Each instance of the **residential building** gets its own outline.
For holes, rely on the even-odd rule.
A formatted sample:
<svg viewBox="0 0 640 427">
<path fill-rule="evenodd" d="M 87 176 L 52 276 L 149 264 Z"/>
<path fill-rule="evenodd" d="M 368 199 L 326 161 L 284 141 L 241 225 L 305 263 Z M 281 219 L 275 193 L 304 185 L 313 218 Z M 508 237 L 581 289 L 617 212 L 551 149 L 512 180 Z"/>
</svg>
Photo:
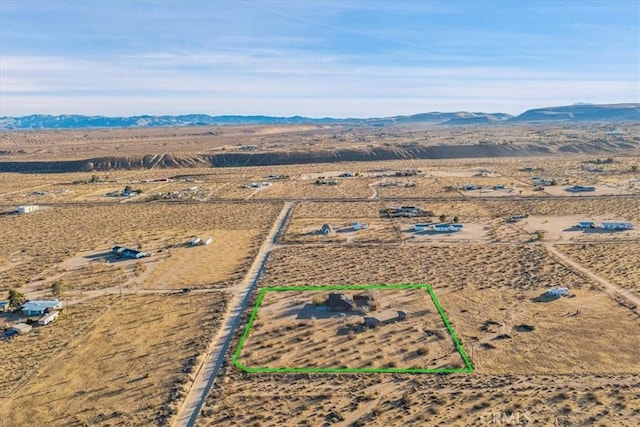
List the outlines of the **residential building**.
<svg viewBox="0 0 640 427">
<path fill-rule="evenodd" d="M 62 301 L 56 300 L 34 300 L 32 301 L 28 301 L 20 307 L 20 311 L 29 316 L 41 316 L 50 311 L 62 309 L 63 305 Z"/>
<path fill-rule="evenodd" d="M 350 302 L 345 299 L 343 294 L 335 293 L 330 293 L 328 296 L 327 305 L 331 311 L 351 311 L 354 307 L 353 303 Z"/>
<path fill-rule="evenodd" d="M 599 228 L 601 228 L 607 230 L 629 230 L 633 229 L 633 224 L 630 222 L 603 222 L 599 224 Z"/>
<path fill-rule="evenodd" d="M 457 232 L 462 230 L 463 229 L 463 225 L 461 224 L 442 223 L 438 224 L 434 224 L 434 231 L 439 232 Z"/>
</svg>

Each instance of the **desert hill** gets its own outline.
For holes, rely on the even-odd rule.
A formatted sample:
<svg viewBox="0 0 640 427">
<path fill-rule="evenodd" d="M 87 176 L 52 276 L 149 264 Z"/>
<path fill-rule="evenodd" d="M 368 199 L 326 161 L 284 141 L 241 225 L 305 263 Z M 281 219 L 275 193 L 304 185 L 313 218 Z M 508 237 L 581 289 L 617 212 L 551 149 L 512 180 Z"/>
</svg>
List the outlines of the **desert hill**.
<svg viewBox="0 0 640 427">
<path fill-rule="evenodd" d="M 513 118 L 509 121 L 516 122 L 529 122 L 538 121 L 542 122 L 555 121 L 571 121 L 575 122 L 596 121 L 640 121 L 640 104 L 634 103 L 626 104 L 611 104 L 605 105 L 583 104 L 576 104 L 571 106 L 553 107 L 529 110 L 516 117 Z"/>
<path fill-rule="evenodd" d="M 640 103 L 602 105 L 582 104 L 529 110 L 515 117 L 505 113 L 461 112 L 433 112 L 411 115 L 380 118 L 313 118 L 300 116 L 280 117 L 256 115 L 252 116 L 232 115 L 213 116 L 202 114 L 152 116 L 148 115 L 125 117 L 86 116 L 80 115 L 33 115 L 21 117 L 0 117 L 0 129 L 11 130 L 44 129 L 124 128 L 176 127 L 242 125 L 339 124 L 377 126 L 381 127 L 399 125 L 426 124 L 443 124 L 448 125 L 501 124 L 515 122 L 566 121 L 570 122 L 601 121 L 640 121 Z"/>
</svg>

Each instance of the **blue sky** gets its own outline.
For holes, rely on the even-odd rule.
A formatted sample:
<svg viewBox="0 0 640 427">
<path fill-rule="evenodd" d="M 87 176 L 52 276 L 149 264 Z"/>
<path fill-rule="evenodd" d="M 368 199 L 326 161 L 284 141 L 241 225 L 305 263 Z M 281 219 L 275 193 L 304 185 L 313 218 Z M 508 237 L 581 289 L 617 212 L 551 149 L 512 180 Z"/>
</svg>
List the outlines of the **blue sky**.
<svg viewBox="0 0 640 427">
<path fill-rule="evenodd" d="M 108 1 L 0 0 L 0 117 L 41 113 L 48 114 L 126 115 L 147 114 L 248 114 L 353 117 L 385 116 L 435 111 L 474 111 L 520 113 L 529 108 L 585 102 L 599 103 L 640 102 L 640 1 L 477 1 L 258 1 Z"/>
</svg>

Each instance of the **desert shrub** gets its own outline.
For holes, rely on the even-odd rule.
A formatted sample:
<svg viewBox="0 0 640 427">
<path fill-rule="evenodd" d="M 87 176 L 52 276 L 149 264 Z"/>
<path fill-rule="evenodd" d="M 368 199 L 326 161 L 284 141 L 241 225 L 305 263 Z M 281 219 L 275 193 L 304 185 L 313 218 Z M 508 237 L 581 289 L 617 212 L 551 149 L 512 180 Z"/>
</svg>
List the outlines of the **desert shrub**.
<svg viewBox="0 0 640 427">
<path fill-rule="evenodd" d="M 317 295 L 312 298 L 312 303 L 317 306 L 326 304 L 327 300 L 327 299 L 326 295 L 325 295 L 319 294 L 321 295 Z"/>
</svg>

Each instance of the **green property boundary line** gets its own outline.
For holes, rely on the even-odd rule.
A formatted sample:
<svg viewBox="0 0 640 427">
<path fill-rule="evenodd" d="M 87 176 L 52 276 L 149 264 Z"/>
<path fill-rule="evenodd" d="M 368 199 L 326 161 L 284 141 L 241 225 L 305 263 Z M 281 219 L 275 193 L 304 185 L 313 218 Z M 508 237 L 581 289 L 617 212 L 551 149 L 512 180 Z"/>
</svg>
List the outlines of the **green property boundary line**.
<svg viewBox="0 0 640 427">
<path fill-rule="evenodd" d="M 422 374 L 429 373 L 441 374 L 460 373 L 472 373 L 474 368 L 434 292 L 430 284 L 391 284 L 389 285 L 357 285 L 335 286 L 308 286 L 286 287 L 266 287 L 261 290 L 239 343 L 238 347 L 233 356 L 232 361 L 233 365 L 242 370 L 249 373 L 418 373 Z M 436 368 L 432 369 L 426 368 L 316 368 L 312 367 L 304 368 L 290 368 L 248 367 L 239 362 L 239 357 L 264 297 L 267 292 L 288 291 L 309 291 L 364 290 L 413 289 L 426 289 L 430 295 L 457 349 L 465 364 L 465 368 Z"/>
</svg>

